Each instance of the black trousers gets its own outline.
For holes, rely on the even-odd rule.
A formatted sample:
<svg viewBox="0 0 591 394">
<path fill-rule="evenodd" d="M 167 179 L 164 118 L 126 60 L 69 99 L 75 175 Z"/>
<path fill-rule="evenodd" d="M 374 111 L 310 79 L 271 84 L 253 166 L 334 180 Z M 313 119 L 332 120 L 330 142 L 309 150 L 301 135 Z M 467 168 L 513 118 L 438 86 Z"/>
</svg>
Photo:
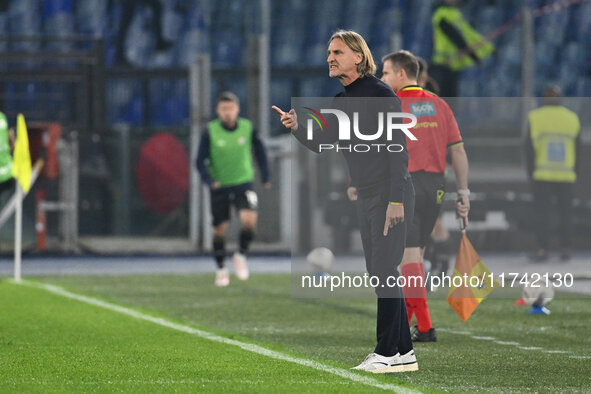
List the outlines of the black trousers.
<svg viewBox="0 0 591 394">
<path fill-rule="evenodd" d="M 458 97 L 458 92 L 459 72 L 453 70 L 446 66 L 442 65 L 436 65 L 434 64 L 429 67 L 429 74 L 439 85 L 440 90 L 438 95 L 441 97 Z"/>
<path fill-rule="evenodd" d="M 551 239 L 556 238 L 560 240 L 560 244 L 562 248 L 567 248 L 571 246 L 572 226 L 572 213 L 573 183 L 551 182 L 542 182 L 534 181 L 533 186 L 535 215 L 537 220 L 536 231 L 538 246 L 541 249 L 547 249 Z M 559 215 L 559 228 L 553 232 L 551 220 L 554 212 Z"/>
<path fill-rule="evenodd" d="M 413 219 L 414 207 L 414 189 L 409 179 L 404 201 L 405 221 L 390 229 L 387 236 L 383 235 L 386 210 L 388 206 L 388 191 L 386 186 L 382 192 L 370 197 L 359 196 L 356 205 L 367 270 L 369 275 L 378 277 L 380 285 L 374 289 L 378 297 L 377 304 L 377 345 L 374 352 L 383 356 L 392 356 L 398 352 L 404 354 L 413 349 L 404 297 L 401 287 L 387 285 L 388 276 L 396 279 L 399 275 L 397 269 L 402 260 L 406 241 L 406 231 Z"/>
</svg>

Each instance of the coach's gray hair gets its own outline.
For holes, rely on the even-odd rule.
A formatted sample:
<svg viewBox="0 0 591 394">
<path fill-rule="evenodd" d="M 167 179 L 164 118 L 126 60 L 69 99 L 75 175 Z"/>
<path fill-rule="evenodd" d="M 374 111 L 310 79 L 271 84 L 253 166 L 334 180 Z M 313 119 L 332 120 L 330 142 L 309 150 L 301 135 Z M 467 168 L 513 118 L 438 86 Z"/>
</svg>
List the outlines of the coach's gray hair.
<svg viewBox="0 0 591 394">
<path fill-rule="evenodd" d="M 361 62 L 357 66 L 357 70 L 361 77 L 365 77 L 371 75 L 375 75 L 376 71 L 376 66 L 370 50 L 364 38 L 359 34 L 353 31 L 342 30 L 338 30 L 330 37 L 329 43 L 338 38 L 342 40 L 352 51 L 361 54 L 362 58 Z"/>
</svg>

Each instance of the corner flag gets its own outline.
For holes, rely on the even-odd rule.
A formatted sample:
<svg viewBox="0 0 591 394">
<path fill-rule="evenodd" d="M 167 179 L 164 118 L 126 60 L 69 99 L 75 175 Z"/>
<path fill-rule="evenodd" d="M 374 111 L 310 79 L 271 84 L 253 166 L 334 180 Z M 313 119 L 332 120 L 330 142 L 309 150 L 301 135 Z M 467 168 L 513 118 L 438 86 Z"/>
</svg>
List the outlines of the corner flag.
<svg viewBox="0 0 591 394">
<path fill-rule="evenodd" d="M 18 114 L 17 119 L 17 134 L 13 157 L 13 163 L 12 172 L 13 176 L 21 186 L 25 194 L 29 192 L 31 181 L 31 172 L 32 174 L 31 161 L 29 147 L 28 135 L 24 117 L 22 114 Z"/>
<path fill-rule="evenodd" d="M 469 240 L 464 229 L 457 256 L 452 279 L 452 285 L 456 277 L 468 278 L 462 281 L 462 286 L 451 286 L 449 291 L 447 301 L 465 323 L 483 299 L 491 293 L 499 284 L 493 275 L 482 261 Z"/>
</svg>

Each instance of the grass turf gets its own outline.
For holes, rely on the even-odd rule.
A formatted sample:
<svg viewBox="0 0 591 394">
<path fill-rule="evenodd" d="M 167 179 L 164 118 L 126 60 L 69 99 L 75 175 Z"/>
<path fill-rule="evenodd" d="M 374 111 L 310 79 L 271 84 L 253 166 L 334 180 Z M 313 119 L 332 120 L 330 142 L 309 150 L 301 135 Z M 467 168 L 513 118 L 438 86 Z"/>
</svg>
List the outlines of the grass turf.
<svg viewBox="0 0 591 394">
<path fill-rule="evenodd" d="M 2 319 L 0 343 L 2 364 L 9 362 L 8 367 L 0 366 L 0 375 L 15 376 L 5 384 L 4 376 L 0 382 L 0 388 L 16 388 L 19 381 L 26 388 L 43 388 L 87 390 L 94 388 L 115 389 L 108 380 L 118 382 L 117 390 L 226 390 L 311 392 L 376 390 L 291 364 L 275 367 L 280 362 L 240 351 L 217 364 L 214 353 L 231 354 L 237 351 L 226 345 L 207 343 L 200 339 L 146 323 L 142 323 L 69 300 L 57 300 L 39 290 L 27 290 L 36 294 L 34 298 L 53 301 L 49 307 L 39 306 L 24 293 L 22 306 L 10 310 L 8 321 L 24 321 L 13 328 Z M 375 299 L 304 299 L 291 297 L 289 275 L 255 275 L 247 282 L 233 282 L 229 288 L 220 289 L 212 286 L 212 275 L 186 275 L 182 276 L 55 277 L 43 280 L 81 292 L 152 312 L 227 336 L 258 343 L 276 350 L 320 360 L 331 365 L 347 368 L 359 362 L 374 347 Z M 587 299 L 561 299 L 558 294 L 550 316 L 529 316 L 525 309 L 512 306 L 513 298 L 486 299 L 466 324 L 462 323 L 443 298 L 429 300 L 433 323 L 439 328 L 439 342 L 415 345 L 420 365 L 420 372 L 374 377 L 382 382 L 403 383 L 428 390 L 443 390 L 457 392 L 556 392 L 560 391 L 587 392 L 591 386 L 591 342 L 588 325 L 591 315 L 591 301 Z M 235 374 L 226 367 L 232 357 L 257 359 Z M 70 337 L 73 341 L 64 350 L 56 349 L 53 341 Z M 37 357 L 50 366 L 51 375 L 35 368 Z M 15 285 L 1 284 L 2 301 L 10 294 Z M 85 354 L 93 354 L 91 366 L 78 367 Z M 46 342 L 36 327 L 48 321 Z M 48 387 L 35 385 L 31 377 L 50 383 Z M 100 386 L 87 386 L 82 382 L 94 382 Z M 38 355 L 24 359 L 23 353 Z M 516 343 L 531 349 L 517 348 Z M 567 353 L 550 353 L 546 351 L 562 351 Z M 202 348 L 213 349 L 204 354 Z"/>
<path fill-rule="evenodd" d="M 211 341 L 56 295 L 43 290 L 5 282 L 0 284 L 0 299 L 2 303 L 2 319 L 0 323 L 0 392 L 229 392 L 327 392 L 342 393 L 375 392 L 376 388 L 286 361 L 277 360 L 232 346 Z"/>
</svg>

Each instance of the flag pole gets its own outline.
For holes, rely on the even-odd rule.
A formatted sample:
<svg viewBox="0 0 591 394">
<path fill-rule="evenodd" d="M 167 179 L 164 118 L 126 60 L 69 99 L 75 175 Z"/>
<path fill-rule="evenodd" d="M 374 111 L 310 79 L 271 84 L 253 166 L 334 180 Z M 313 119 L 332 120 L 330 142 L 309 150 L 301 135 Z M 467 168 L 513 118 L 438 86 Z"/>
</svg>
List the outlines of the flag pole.
<svg viewBox="0 0 591 394">
<path fill-rule="evenodd" d="M 465 234 L 466 232 L 466 223 L 464 218 L 462 217 L 460 217 L 456 220 L 458 220 L 459 226 L 461 233 Z M 458 200 L 457 203 L 458 205 L 462 205 L 462 204 L 460 200 Z"/>
<path fill-rule="evenodd" d="M 16 193 L 17 199 L 16 203 L 15 220 L 15 237 L 14 260 L 14 279 L 17 283 L 21 281 L 21 258 L 22 236 L 22 215 L 23 191 L 21 185 L 17 182 L 15 182 L 16 186 Z"/>
</svg>

